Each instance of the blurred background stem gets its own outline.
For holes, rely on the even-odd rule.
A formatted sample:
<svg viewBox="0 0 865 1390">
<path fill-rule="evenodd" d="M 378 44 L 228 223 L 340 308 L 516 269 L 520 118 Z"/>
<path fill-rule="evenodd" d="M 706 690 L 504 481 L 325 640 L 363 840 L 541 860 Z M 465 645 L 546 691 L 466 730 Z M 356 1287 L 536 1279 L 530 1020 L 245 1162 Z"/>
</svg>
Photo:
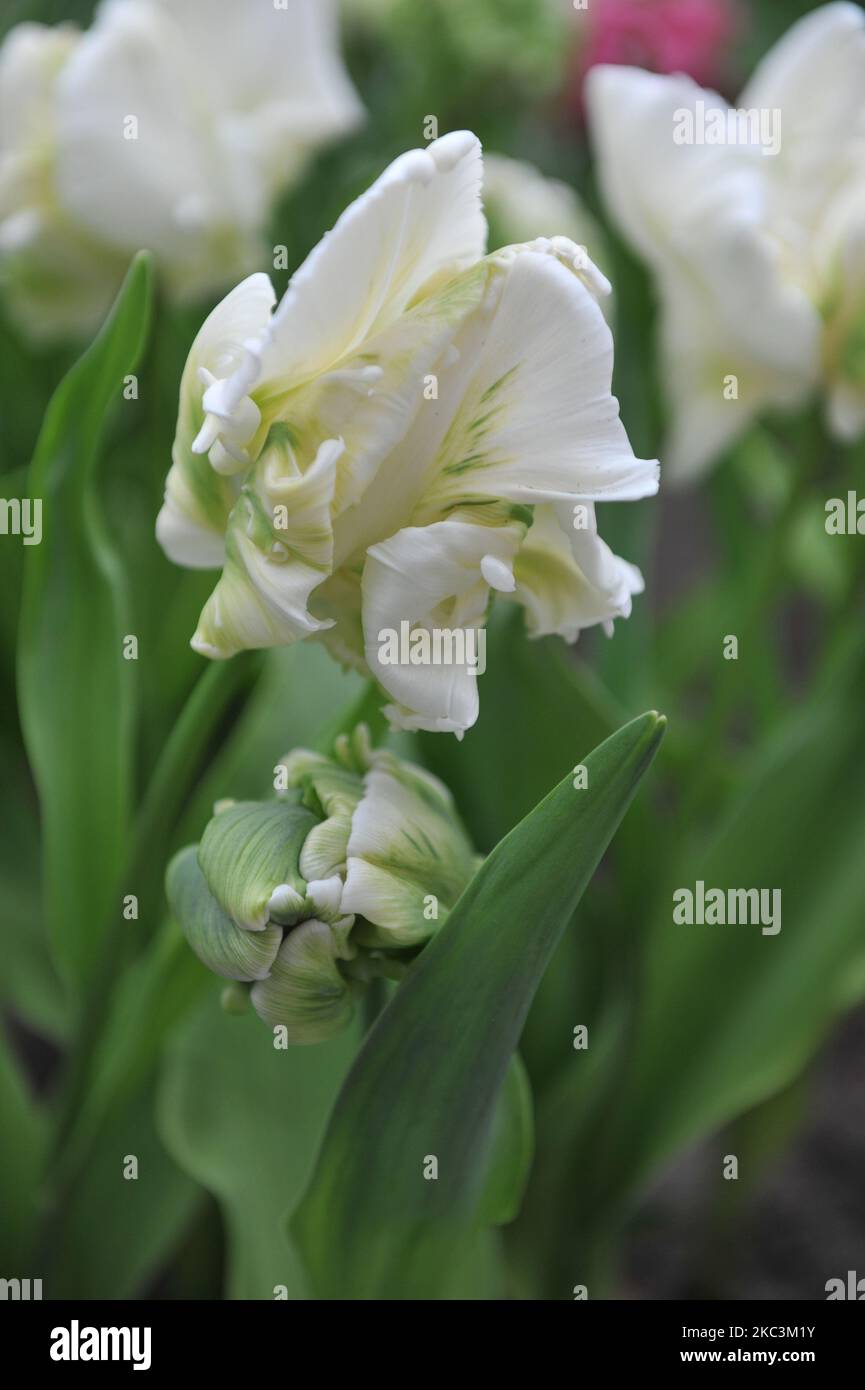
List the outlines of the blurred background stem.
<svg viewBox="0 0 865 1390">
<path fill-rule="evenodd" d="M 765 543 L 757 548 L 757 558 L 749 570 L 741 603 L 737 604 L 735 622 L 731 622 L 729 634 L 717 633 L 719 643 L 733 636 L 738 641 L 737 659 L 722 660 L 723 677 L 716 680 L 713 700 L 702 721 L 699 740 L 691 756 L 692 775 L 686 784 L 681 802 L 680 813 L 683 822 L 688 823 L 703 812 L 713 790 L 718 762 L 724 763 L 730 749 L 730 723 L 747 695 L 748 684 L 742 680 L 739 661 L 752 664 L 759 659 L 761 646 L 769 642 L 774 613 L 787 576 L 787 564 L 792 532 L 800 513 L 802 503 L 812 485 L 823 433 L 819 428 L 803 431 L 805 443 L 786 496 L 777 514 L 764 529 Z"/>
</svg>

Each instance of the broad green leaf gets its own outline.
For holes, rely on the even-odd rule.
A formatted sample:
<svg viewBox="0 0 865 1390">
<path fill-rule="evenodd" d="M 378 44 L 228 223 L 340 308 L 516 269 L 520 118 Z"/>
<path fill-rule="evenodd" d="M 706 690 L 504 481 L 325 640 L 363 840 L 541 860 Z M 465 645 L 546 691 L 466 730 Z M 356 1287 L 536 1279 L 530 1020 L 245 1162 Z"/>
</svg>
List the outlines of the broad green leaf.
<svg viewBox="0 0 865 1390">
<path fill-rule="evenodd" d="M 34 1265 L 37 1257 L 36 1242 L 40 1212 L 39 1187 L 48 1134 L 45 1117 L 31 1097 L 19 1071 L 10 1046 L 0 1032 L 0 1254 L 4 1277 L 41 1278 L 41 1270 Z"/>
<path fill-rule="evenodd" d="M 149 1086 L 167 1041 L 212 984 L 212 978 L 192 953 L 176 922 L 168 920 L 116 983 L 104 1027 L 90 1067 L 86 1086 L 64 1146 L 63 1172 L 74 1173 L 96 1141 L 108 1111 L 133 1102 L 137 1092 Z"/>
<path fill-rule="evenodd" d="M 4 964 L 0 977 L 0 1000 L 35 1031 L 55 1040 L 63 1038 L 68 1022 L 67 1002 L 51 959 L 40 903 L 38 809 L 23 751 L 15 738 L 0 735 L 0 785 L 4 789 L 0 804 L 0 952 Z"/>
<path fill-rule="evenodd" d="M 518 1053 L 514 1053 L 498 1098 L 490 1143 L 491 1160 L 485 1178 L 478 1214 L 479 1225 L 503 1225 L 515 1219 L 519 1211 L 530 1171 L 534 1149 L 534 1131 L 531 1086 L 527 1073 Z"/>
<path fill-rule="evenodd" d="M 337 1102 L 309 1188 L 292 1222 L 317 1296 L 336 1298 L 420 1298 L 445 1296 L 449 1271 L 477 1238 L 480 1192 L 490 1157 L 491 1132 L 497 1098 L 534 994 L 560 936 L 655 753 L 663 732 L 663 721 L 648 713 L 622 729 L 587 757 L 588 788 L 576 790 L 570 775 L 492 852 L 371 1031 Z"/>
<path fill-rule="evenodd" d="M 865 952 L 863 913 L 865 902 L 865 792 L 861 776 L 865 746 L 858 701 L 827 700 L 794 721 L 754 768 L 726 822 L 705 841 L 690 842 L 675 862 L 655 907 L 644 981 L 644 1000 L 634 1041 L 632 1072 L 619 1096 L 618 1160 L 640 1177 L 672 1150 L 774 1094 L 794 1079 L 824 1037 L 842 1002 L 847 972 Z M 764 936 L 760 925 L 683 926 L 672 921 L 672 893 L 701 879 L 708 888 L 761 888 L 781 894 L 781 930 Z"/>
<path fill-rule="evenodd" d="M 588 666 L 578 663 L 559 639 L 528 640 L 522 611 L 506 604 L 492 612 L 487 641 L 487 669 L 481 681 L 482 716 L 461 743 L 435 735 L 423 735 L 422 752 L 426 763 L 449 785 L 478 847 L 489 850 L 528 813 L 547 790 L 628 718 Z M 622 938 L 644 903 L 651 879 L 663 862 L 662 825 L 647 798 L 639 798 L 612 845 L 613 873 L 591 883 L 580 906 L 580 931 L 563 934 L 554 966 L 546 972 L 533 1003 L 520 1048 L 536 1093 L 570 1050 L 569 1036 L 575 1023 L 590 1023 L 598 1008 L 623 988 Z"/>
<path fill-rule="evenodd" d="M 784 727 L 743 778 L 736 802 L 721 825 L 688 837 L 667 869 L 655 900 L 648 903 L 639 1004 L 622 1023 L 611 1062 L 596 1045 L 566 1062 L 538 1110 L 538 1143 L 544 1162 L 534 1171 L 518 1236 L 541 1281 L 542 1297 L 568 1297 L 582 1262 L 597 1268 L 597 1248 L 622 1221 L 637 1189 L 674 1153 L 780 1093 L 801 1075 L 842 1010 L 865 984 L 863 910 L 865 903 L 865 796 L 861 781 L 865 739 L 855 699 L 824 695 Z M 764 936 L 760 925 L 680 925 L 673 922 L 673 892 L 700 880 L 708 887 L 780 890 L 781 931 Z"/>
<path fill-rule="evenodd" d="M 220 1010 L 217 990 L 211 992 L 167 1054 L 163 1069 L 159 1111 L 162 1139 L 181 1167 L 217 1197 L 224 1215 L 228 1240 L 228 1280 L 225 1297 L 272 1300 L 279 1285 L 293 1301 L 308 1296 L 302 1266 L 287 1234 L 287 1217 L 306 1183 L 327 1117 L 358 1041 L 354 1028 L 328 1043 L 277 1049 L 272 1031 L 252 1012 L 240 1018 Z"/>
<path fill-rule="evenodd" d="M 106 926 L 121 904 L 114 897 L 127 843 L 132 790 L 134 661 L 123 660 L 123 640 L 130 632 L 125 574 L 103 524 L 96 470 L 105 421 L 112 407 L 121 404 L 125 376 L 134 371 L 146 338 L 150 292 L 149 262 L 138 257 L 103 331 L 58 387 L 47 412 L 29 475 L 28 495 L 42 500 L 42 543 L 27 548 L 19 647 L 19 699 L 24 737 L 40 800 L 43 842 L 44 909 L 58 967 L 67 982 L 80 989 L 100 956 Z"/>
<path fill-rule="evenodd" d="M 105 1117 L 86 1162 L 60 1196 L 51 1228 L 45 1296 L 64 1299 L 127 1299 L 142 1295 L 184 1239 L 203 1197 L 199 1189 L 168 1155 L 157 1134 L 154 1117 L 154 1086 L 141 1085 L 129 1099 L 117 1105 Z"/>
</svg>

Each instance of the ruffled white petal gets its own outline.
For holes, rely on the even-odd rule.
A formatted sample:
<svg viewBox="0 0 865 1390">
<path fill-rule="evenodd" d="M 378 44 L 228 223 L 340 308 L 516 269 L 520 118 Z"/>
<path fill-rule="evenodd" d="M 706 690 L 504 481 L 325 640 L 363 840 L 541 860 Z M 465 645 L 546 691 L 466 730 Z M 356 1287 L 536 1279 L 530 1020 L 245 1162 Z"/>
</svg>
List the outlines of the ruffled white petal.
<svg viewBox="0 0 865 1390">
<path fill-rule="evenodd" d="M 370 670 L 394 702 L 386 709 L 394 727 L 462 733 L 475 722 L 478 712 L 477 671 L 470 658 L 476 655 L 476 632 L 483 627 L 490 590 L 480 568 L 485 556 L 492 556 L 511 571 L 522 532 L 521 526 L 491 527 L 450 519 L 421 528 L 410 527 L 369 550 L 363 574 L 363 623 L 366 659 Z M 399 632 L 404 621 L 414 633 L 422 629 L 430 634 L 430 654 L 434 632 L 459 634 L 449 660 L 416 664 L 387 660 L 386 634 Z"/>
<path fill-rule="evenodd" d="M 516 582 L 515 599 L 526 608 L 529 635 L 534 638 L 555 634 L 572 643 L 583 629 L 601 623 L 609 626 L 615 618 L 630 616 L 632 596 L 643 592 L 643 581 L 639 569 L 616 556 L 598 535 L 593 506 L 579 505 L 576 513 L 566 504 L 537 506 L 533 523 L 520 549 L 514 571 Z"/>
<path fill-rule="evenodd" d="M 318 435 L 343 437 L 346 447 L 337 478 L 335 516 L 364 502 L 380 464 L 402 439 L 416 411 L 423 410 L 439 362 L 457 330 L 478 305 L 485 289 L 488 268 L 482 262 L 426 297 L 362 345 L 362 350 L 297 394 L 285 407 L 286 417 Z M 358 518 L 348 518 L 343 537 L 343 552 L 350 532 L 358 530 Z"/>
<path fill-rule="evenodd" d="M 484 252 L 486 228 L 480 202 L 482 163 L 479 142 L 468 132 L 452 132 L 426 147 L 402 154 L 344 214 L 296 272 L 274 318 L 272 338 L 262 370 L 263 394 L 315 377 L 357 353 L 367 339 L 395 321 L 424 286 L 442 273 L 454 274 L 476 262 Z"/>
<path fill-rule="evenodd" d="M 492 258 L 499 270 L 485 304 L 454 340 L 454 362 L 441 374 L 438 427 L 447 426 L 429 469 L 416 515 L 425 519 L 469 498 L 502 498 L 525 504 L 566 497 L 600 500 L 628 500 L 655 494 L 658 484 L 658 463 L 635 458 L 611 393 L 613 338 L 596 300 L 577 271 L 562 264 L 561 245 L 550 243 L 505 251 Z M 426 425 L 426 413 L 418 412 L 418 427 Z"/>
<path fill-rule="evenodd" d="M 203 446 L 202 432 L 209 431 L 210 453 L 218 448 L 223 415 L 206 415 L 204 395 L 230 382 L 234 390 L 243 380 L 243 369 L 253 344 L 266 330 L 276 298 L 268 276 L 258 273 L 246 278 L 209 314 L 195 339 L 181 379 L 178 425 L 172 453 L 173 462 L 167 478 L 165 503 L 157 521 L 157 536 L 167 555 L 176 563 L 191 567 L 213 567 L 222 563 L 226 522 L 237 497 L 237 485 L 216 473 Z M 216 405 L 224 411 L 226 402 L 216 399 Z"/>
<path fill-rule="evenodd" d="M 309 613 L 310 594 L 330 574 L 333 546 L 330 513 L 341 441 L 323 443 L 306 473 L 282 474 L 286 453 L 280 441 L 265 449 L 253 480 L 242 492 L 228 522 L 225 564 L 221 578 L 202 612 L 191 646 L 210 658 L 226 658 L 242 650 L 284 645 L 322 630 L 328 624 Z"/>
<path fill-rule="evenodd" d="M 354 939 L 367 946 L 410 946 L 422 943 L 439 929 L 472 872 L 476 858 L 458 820 L 450 793 L 435 777 L 383 753 L 364 779 L 364 794 L 353 815 L 348 848 L 346 881 L 342 896 L 342 909 L 366 920 L 355 927 Z"/>
</svg>

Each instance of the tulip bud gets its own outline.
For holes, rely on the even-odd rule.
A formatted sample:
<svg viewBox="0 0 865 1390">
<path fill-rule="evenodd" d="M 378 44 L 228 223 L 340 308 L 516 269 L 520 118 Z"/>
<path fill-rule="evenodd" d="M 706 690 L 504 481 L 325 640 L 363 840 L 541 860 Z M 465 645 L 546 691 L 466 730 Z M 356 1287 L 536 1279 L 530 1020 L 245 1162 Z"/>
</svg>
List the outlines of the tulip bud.
<svg viewBox="0 0 865 1390">
<path fill-rule="evenodd" d="M 397 977 L 443 922 L 479 862 L 461 826 L 449 792 L 434 776 L 384 750 L 373 749 L 365 725 L 336 741 L 333 757 L 298 749 L 283 758 L 285 788 L 270 802 L 219 802 L 198 846 L 182 850 L 169 866 L 166 892 L 193 951 L 207 967 L 228 980 L 247 983 L 252 1006 L 267 1023 L 284 1026 L 290 1042 L 317 1042 L 337 1034 L 350 1022 L 358 998 L 376 976 Z M 236 988 L 229 995 L 234 1008 L 242 992 Z"/>
</svg>

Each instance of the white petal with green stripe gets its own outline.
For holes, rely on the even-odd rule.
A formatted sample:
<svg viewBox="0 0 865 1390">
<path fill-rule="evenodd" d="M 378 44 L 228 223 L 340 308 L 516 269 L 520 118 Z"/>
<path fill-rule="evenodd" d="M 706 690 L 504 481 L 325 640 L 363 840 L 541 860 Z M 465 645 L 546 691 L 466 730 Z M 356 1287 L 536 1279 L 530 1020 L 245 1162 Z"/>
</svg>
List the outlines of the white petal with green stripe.
<svg viewBox="0 0 865 1390">
<path fill-rule="evenodd" d="M 342 898 L 342 909 L 366 920 L 358 921 L 353 937 L 366 946 L 403 947 L 419 945 L 435 933 L 467 883 L 478 862 L 446 787 L 431 774 L 382 752 L 364 779 L 364 795 L 354 814 L 348 848 L 347 876 Z"/>
<path fill-rule="evenodd" d="M 354 1011 L 357 990 L 339 968 L 339 962 L 351 959 L 355 952 L 348 942 L 346 933 L 337 927 L 315 919 L 310 919 L 292 929 L 286 934 L 268 978 L 254 984 L 251 991 L 252 1004 L 262 1019 L 273 1027 L 284 1027 L 286 1042 L 303 1044 L 324 1041 L 342 1031 L 349 1023 Z"/>
<path fill-rule="evenodd" d="M 198 851 L 199 862 L 209 888 L 223 909 L 239 927 L 252 931 L 264 931 L 270 920 L 282 915 L 289 921 L 297 920 L 299 912 L 289 894 L 284 915 L 272 902 L 276 890 L 288 885 L 304 900 L 307 884 L 299 869 L 299 858 L 305 839 L 318 820 L 314 813 L 301 805 L 299 799 L 270 802 L 237 802 L 214 816 L 205 829 Z"/>
<path fill-rule="evenodd" d="M 263 979 L 269 974 L 282 940 L 282 929 L 274 925 L 255 931 L 243 930 L 229 917 L 211 892 L 199 865 L 196 848 L 192 846 L 179 852 L 172 861 L 167 872 L 166 889 L 171 909 L 181 926 L 192 949 L 204 965 L 219 975 L 231 980 L 246 981 Z"/>
</svg>

